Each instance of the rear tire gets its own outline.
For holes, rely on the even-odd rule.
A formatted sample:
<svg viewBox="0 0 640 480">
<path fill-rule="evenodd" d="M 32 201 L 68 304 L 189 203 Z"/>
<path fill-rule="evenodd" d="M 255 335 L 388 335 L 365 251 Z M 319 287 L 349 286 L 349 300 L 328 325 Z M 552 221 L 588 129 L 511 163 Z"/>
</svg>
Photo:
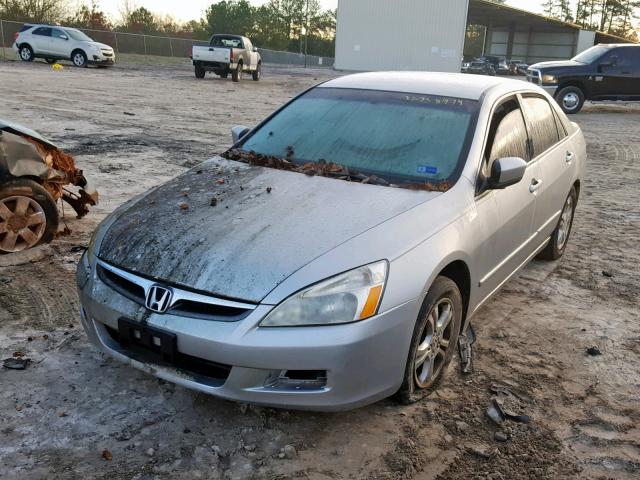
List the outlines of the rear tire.
<svg viewBox="0 0 640 480">
<path fill-rule="evenodd" d="M 84 68 L 88 67 L 88 59 L 86 55 L 83 51 L 79 50 L 77 50 L 73 52 L 71 56 L 71 60 L 74 65 L 75 66 L 79 68 Z"/>
<path fill-rule="evenodd" d="M 220 78 L 225 79 L 227 79 L 229 75 L 229 72 L 219 73 Z"/>
<path fill-rule="evenodd" d="M 0 211 L 5 212 L 0 218 L 0 254 L 4 254 L 26 250 L 41 244 L 50 242 L 54 237 L 58 229 L 59 221 L 59 216 L 55 201 L 46 189 L 36 182 L 26 179 L 17 179 L 5 183 L 0 189 Z"/>
<path fill-rule="evenodd" d="M 195 68 L 195 75 L 197 79 L 201 79 L 205 78 L 206 73 L 205 69 L 201 66 L 200 65 L 196 65 Z"/>
<path fill-rule="evenodd" d="M 232 81 L 236 83 L 240 81 L 242 79 L 243 73 L 243 65 L 240 61 L 240 63 L 238 63 L 237 68 L 233 71 L 232 72 Z"/>
<path fill-rule="evenodd" d="M 558 103 L 565 114 L 577 114 L 582 108 L 585 101 L 585 96 L 582 90 L 578 87 L 572 86 L 561 88 L 555 95 L 556 102 Z"/>
<path fill-rule="evenodd" d="M 578 198 L 576 189 L 573 186 L 566 200 L 562 211 L 561 216 L 548 244 L 538 255 L 539 259 L 552 261 L 557 260 L 563 256 L 565 250 L 569 240 Z"/>
<path fill-rule="evenodd" d="M 448 366 L 455 353 L 462 320 L 462 312 L 463 308 L 462 297 L 456 283 L 447 277 L 439 276 L 435 280 L 426 297 L 415 325 L 402 385 L 396 395 L 397 399 L 404 404 L 410 404 L 420 400 L 433 392 L 441 382 L 446 372 Z"/>
<path fill-rule="evenodd" d="M 19 55 L 22 61 L 27 62 L 33 62 L 34 58 L 34 53 L 32 49 L 29 45 L 22 45 L 19 50 Z"/>
</svg>

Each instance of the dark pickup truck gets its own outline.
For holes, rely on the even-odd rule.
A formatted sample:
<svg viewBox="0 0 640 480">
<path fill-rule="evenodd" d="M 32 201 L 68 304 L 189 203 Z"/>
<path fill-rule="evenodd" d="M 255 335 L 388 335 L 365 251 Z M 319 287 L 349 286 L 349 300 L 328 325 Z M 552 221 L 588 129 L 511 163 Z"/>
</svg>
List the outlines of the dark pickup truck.
<svg viewBox="0 0 640 480">
<path fill-rule="evenodd" d="M 533 65 L 527 70 L 527 80 L 541 86 L 554 97 L 565 113 L 572 114 L 579 112 L 586 100 L 595 101 L 640 101 L 640 45 L 630 44 L 600 44 L 581 53 L 571 60 L 565 61 L 544 62 Z"/>
</svg>

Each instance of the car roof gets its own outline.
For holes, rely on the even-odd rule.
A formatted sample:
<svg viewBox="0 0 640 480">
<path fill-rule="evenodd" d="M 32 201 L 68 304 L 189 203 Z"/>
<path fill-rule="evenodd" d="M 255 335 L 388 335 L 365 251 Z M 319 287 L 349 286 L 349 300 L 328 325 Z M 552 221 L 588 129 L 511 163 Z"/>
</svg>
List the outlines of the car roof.
<svg viewBox="0 0 640 480">
<path fill-rule="evenodd" d="M 634 44 L 624 43 L 622 44 L 599 44 L 595 46 L 598 46 L 605 47 L 613 49 L 613 48 L 628 47 L 633 47 L 637 48 L 640 47 L 640 44 Z"/>
<path fill-rule="evenodd" d="M 525 89 L 532 89 L 530 84 L 521 80 L 510 79 L 498 77 L 473 75 L 458 73 L 424 72 L 373 72 L 371 73 L 361 73 L 344 76 L 327 82 L 321 85 L 320 88 L 336 88 L 374 90 L 462 98 L 472 100 L 479 100 L 489 90 L 495 87 L 501 87 L 501 90 L 510 91 L 508 90 L 519 91 Z"/>
</svg>

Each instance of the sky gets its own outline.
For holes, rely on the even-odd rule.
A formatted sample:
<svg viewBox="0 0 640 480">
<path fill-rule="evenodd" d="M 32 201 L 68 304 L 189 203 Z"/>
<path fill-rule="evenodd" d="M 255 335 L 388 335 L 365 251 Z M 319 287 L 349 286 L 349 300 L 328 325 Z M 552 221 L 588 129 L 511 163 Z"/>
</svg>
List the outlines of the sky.
<svg viewBox="0 0 640 480">
<path fill-rule="evenodd" d="M 170 15 L 175 18 L 182 21 L 201 18 L 205 9 L 212 4 L 215 0 L 184 0 L 180 1 L 172 0 L 131 0 L 138 6 L 143 6 L 155 13 L 163 15 Z M 98 5 L 114 18 L 119 18 L 119 13 L 124 0 L 98 0 Z M 512 6 L 537 12 L 542 12 L 541 8 L 542 0 L 508 0 L 506 3 Z M 320 0 L 323 8 L 330 9 L 336 8 L 338 0 Z M 267 2 L 269 0 L 250 0 L 251 3 L 259 5 Z"/>
</svg>

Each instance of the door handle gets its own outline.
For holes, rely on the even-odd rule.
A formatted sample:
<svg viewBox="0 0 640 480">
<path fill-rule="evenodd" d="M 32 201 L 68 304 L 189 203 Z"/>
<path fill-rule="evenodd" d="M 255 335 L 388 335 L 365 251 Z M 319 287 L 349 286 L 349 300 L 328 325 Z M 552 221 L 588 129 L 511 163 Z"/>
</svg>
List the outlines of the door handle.
<svg viewBox="0 0 640 480">
<path fill-rule="evenodd" d="M 532 182 L 529 189 L 530 193 L 535 193 L 542 185 L 542 180 L 537 179 L 533 178 Z"/>
<path fill-rule="evenodd" d="M 566 163 L 570 164 L 573 160 L 575 156 L 576 155 L 572 152 L 568 151 L 565 158 L 566 162 Z"/>
</svg>

